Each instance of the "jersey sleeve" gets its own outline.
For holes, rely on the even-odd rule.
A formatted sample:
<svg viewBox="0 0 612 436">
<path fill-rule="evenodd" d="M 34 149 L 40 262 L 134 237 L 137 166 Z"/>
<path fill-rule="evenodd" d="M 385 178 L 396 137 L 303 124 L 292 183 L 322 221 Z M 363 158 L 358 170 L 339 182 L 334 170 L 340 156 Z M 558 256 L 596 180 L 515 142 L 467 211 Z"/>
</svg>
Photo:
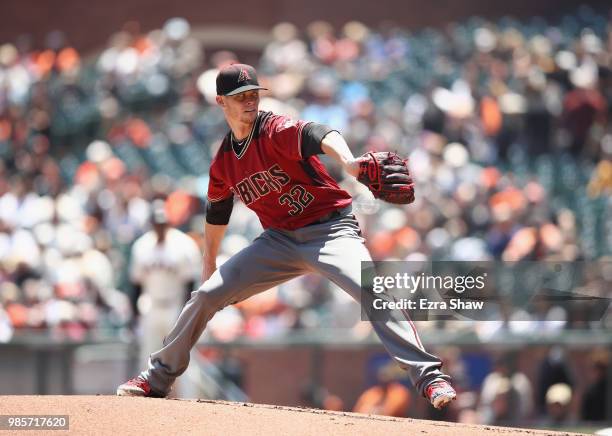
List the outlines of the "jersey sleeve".
<svg viewBox="0 0 612 436">
<path fill-rule="evenodd" d="M 209 182 L 208 189 L 207 198 L 209 202 L 217 202 L 221 201 L 226 200 L 233 195 L 229 187 L 225 182 L 221 176 L 218 162 L 215 158 L 212 163 L 210 167 L 209 176 Z"/>
<path fill-rule="evenodd" d="M 302 152 L 303 133 L 304 129 L 308 122 L 300 120 L 296 120 L 283 116 L 276 116 L 270 124 L 270 134 L 276 151 L 291 160 L 300 160 L 304 159 Z"/>
<path fill-rule="evenodd" d="M 272 123 L 272 134 L 277 151 L 293 160 L 302 160 L 318 154 L 323 154 L 321 146 L 321 142 L 326 135 L 331 132 L 336 130 L 326 125 L 317 123 L 300 120 L 296 120 L 283 116 L 277 116 Z"/>
</svg>

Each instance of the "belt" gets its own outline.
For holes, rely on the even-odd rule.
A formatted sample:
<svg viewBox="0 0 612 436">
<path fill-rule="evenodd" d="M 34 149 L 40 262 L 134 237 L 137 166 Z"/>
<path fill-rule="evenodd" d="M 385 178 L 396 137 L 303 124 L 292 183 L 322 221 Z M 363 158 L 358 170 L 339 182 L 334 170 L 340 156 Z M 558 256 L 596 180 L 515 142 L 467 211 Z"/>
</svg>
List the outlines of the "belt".
<svg viewBox="0 0 612 436">
<path fill-rule="evenodd" d="M 343 215 L 347 210 L 351 206 L 335 210 L 320 217 L 314 221 L 310 223 L 305 225 L 304 227 L 320 224 L 330 221 L 339 217 Z"/>
</svg>

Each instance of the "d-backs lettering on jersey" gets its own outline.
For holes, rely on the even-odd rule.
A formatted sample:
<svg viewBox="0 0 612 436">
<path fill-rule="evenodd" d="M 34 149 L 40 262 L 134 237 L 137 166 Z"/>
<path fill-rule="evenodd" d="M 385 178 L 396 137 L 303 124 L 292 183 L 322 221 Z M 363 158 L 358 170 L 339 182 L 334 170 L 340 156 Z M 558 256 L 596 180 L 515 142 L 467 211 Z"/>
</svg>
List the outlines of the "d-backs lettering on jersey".
<svg viewBox="0 0 612 436">
<path fill-rule="evenodd" d="M 308 122 L 296 120 L 269 112 L 260 112 L 246 143 L 238 150 L 232 146 L 231 132 L 224 139 L 210 167 L 210 179 L 207 199 L 212 202 L 226 200 L 235 194 L 251 209 L 257 214 L 264 228 L 273 228 L 293 230 L 311 223 L 334 210 L 348 206 L 352 201 L 350 195 L 339 187 L 335 180 L 331 177 L 316 155 L 303 159 L 302 152 L 303 131 Z"/>
<path fill-rule="evenodd" d="M 255 173 L 237 183 L 235 188 L 242 201 L 248 206 L 253 202 L 272 192 L 280 193 L 283 186 L 287 185 L 290 181 L 290 177 L 282 170 L 277 163 L 267 170 Z"/>
</svg>

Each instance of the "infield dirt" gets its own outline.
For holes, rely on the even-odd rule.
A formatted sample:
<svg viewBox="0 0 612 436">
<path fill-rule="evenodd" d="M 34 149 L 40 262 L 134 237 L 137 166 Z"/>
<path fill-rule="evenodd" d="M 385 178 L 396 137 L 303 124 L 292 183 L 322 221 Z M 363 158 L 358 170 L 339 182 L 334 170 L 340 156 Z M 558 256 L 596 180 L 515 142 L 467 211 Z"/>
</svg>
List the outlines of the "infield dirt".
<svg viewBox="0 0 612 436">
<path fill-rule="evenodd" d="M 571 434 L 548 431 L 472 425 L 358 414 L 245 403 L 233 403 L 220 401 L 132 398 L 109 396 L 0 396 L 0 415 L 69 415 L 69 431 L 38 431 L 34 434 L 87 434 L 120 436 L 127 435 L 254 435 L 366 435 L 370 436 L 415 435 L 451 436 L 476 435 L 567 435 Z M 0 430 L 0 434 L 10 433 Z M 13 434 L 26 434 L 20 431 Z"/>
</svg>

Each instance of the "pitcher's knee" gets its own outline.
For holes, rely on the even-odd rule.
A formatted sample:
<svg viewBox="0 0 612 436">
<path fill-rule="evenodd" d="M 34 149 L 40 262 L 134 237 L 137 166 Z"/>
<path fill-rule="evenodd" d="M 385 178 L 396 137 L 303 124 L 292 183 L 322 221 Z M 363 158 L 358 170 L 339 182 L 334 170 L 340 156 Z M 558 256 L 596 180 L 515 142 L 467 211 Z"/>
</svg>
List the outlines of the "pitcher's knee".
<svg viewBox="0 0 612 436">
<path fill-rule="evenodd" d="M 222 309 L 225 305 L 226 295 L 217 288 L 212 288 L 205 282 L 196 290 L 191 293 L 191 298 L 188 304 L 194 304 L 207 310 L 215 312 Z"/>
</svg>

